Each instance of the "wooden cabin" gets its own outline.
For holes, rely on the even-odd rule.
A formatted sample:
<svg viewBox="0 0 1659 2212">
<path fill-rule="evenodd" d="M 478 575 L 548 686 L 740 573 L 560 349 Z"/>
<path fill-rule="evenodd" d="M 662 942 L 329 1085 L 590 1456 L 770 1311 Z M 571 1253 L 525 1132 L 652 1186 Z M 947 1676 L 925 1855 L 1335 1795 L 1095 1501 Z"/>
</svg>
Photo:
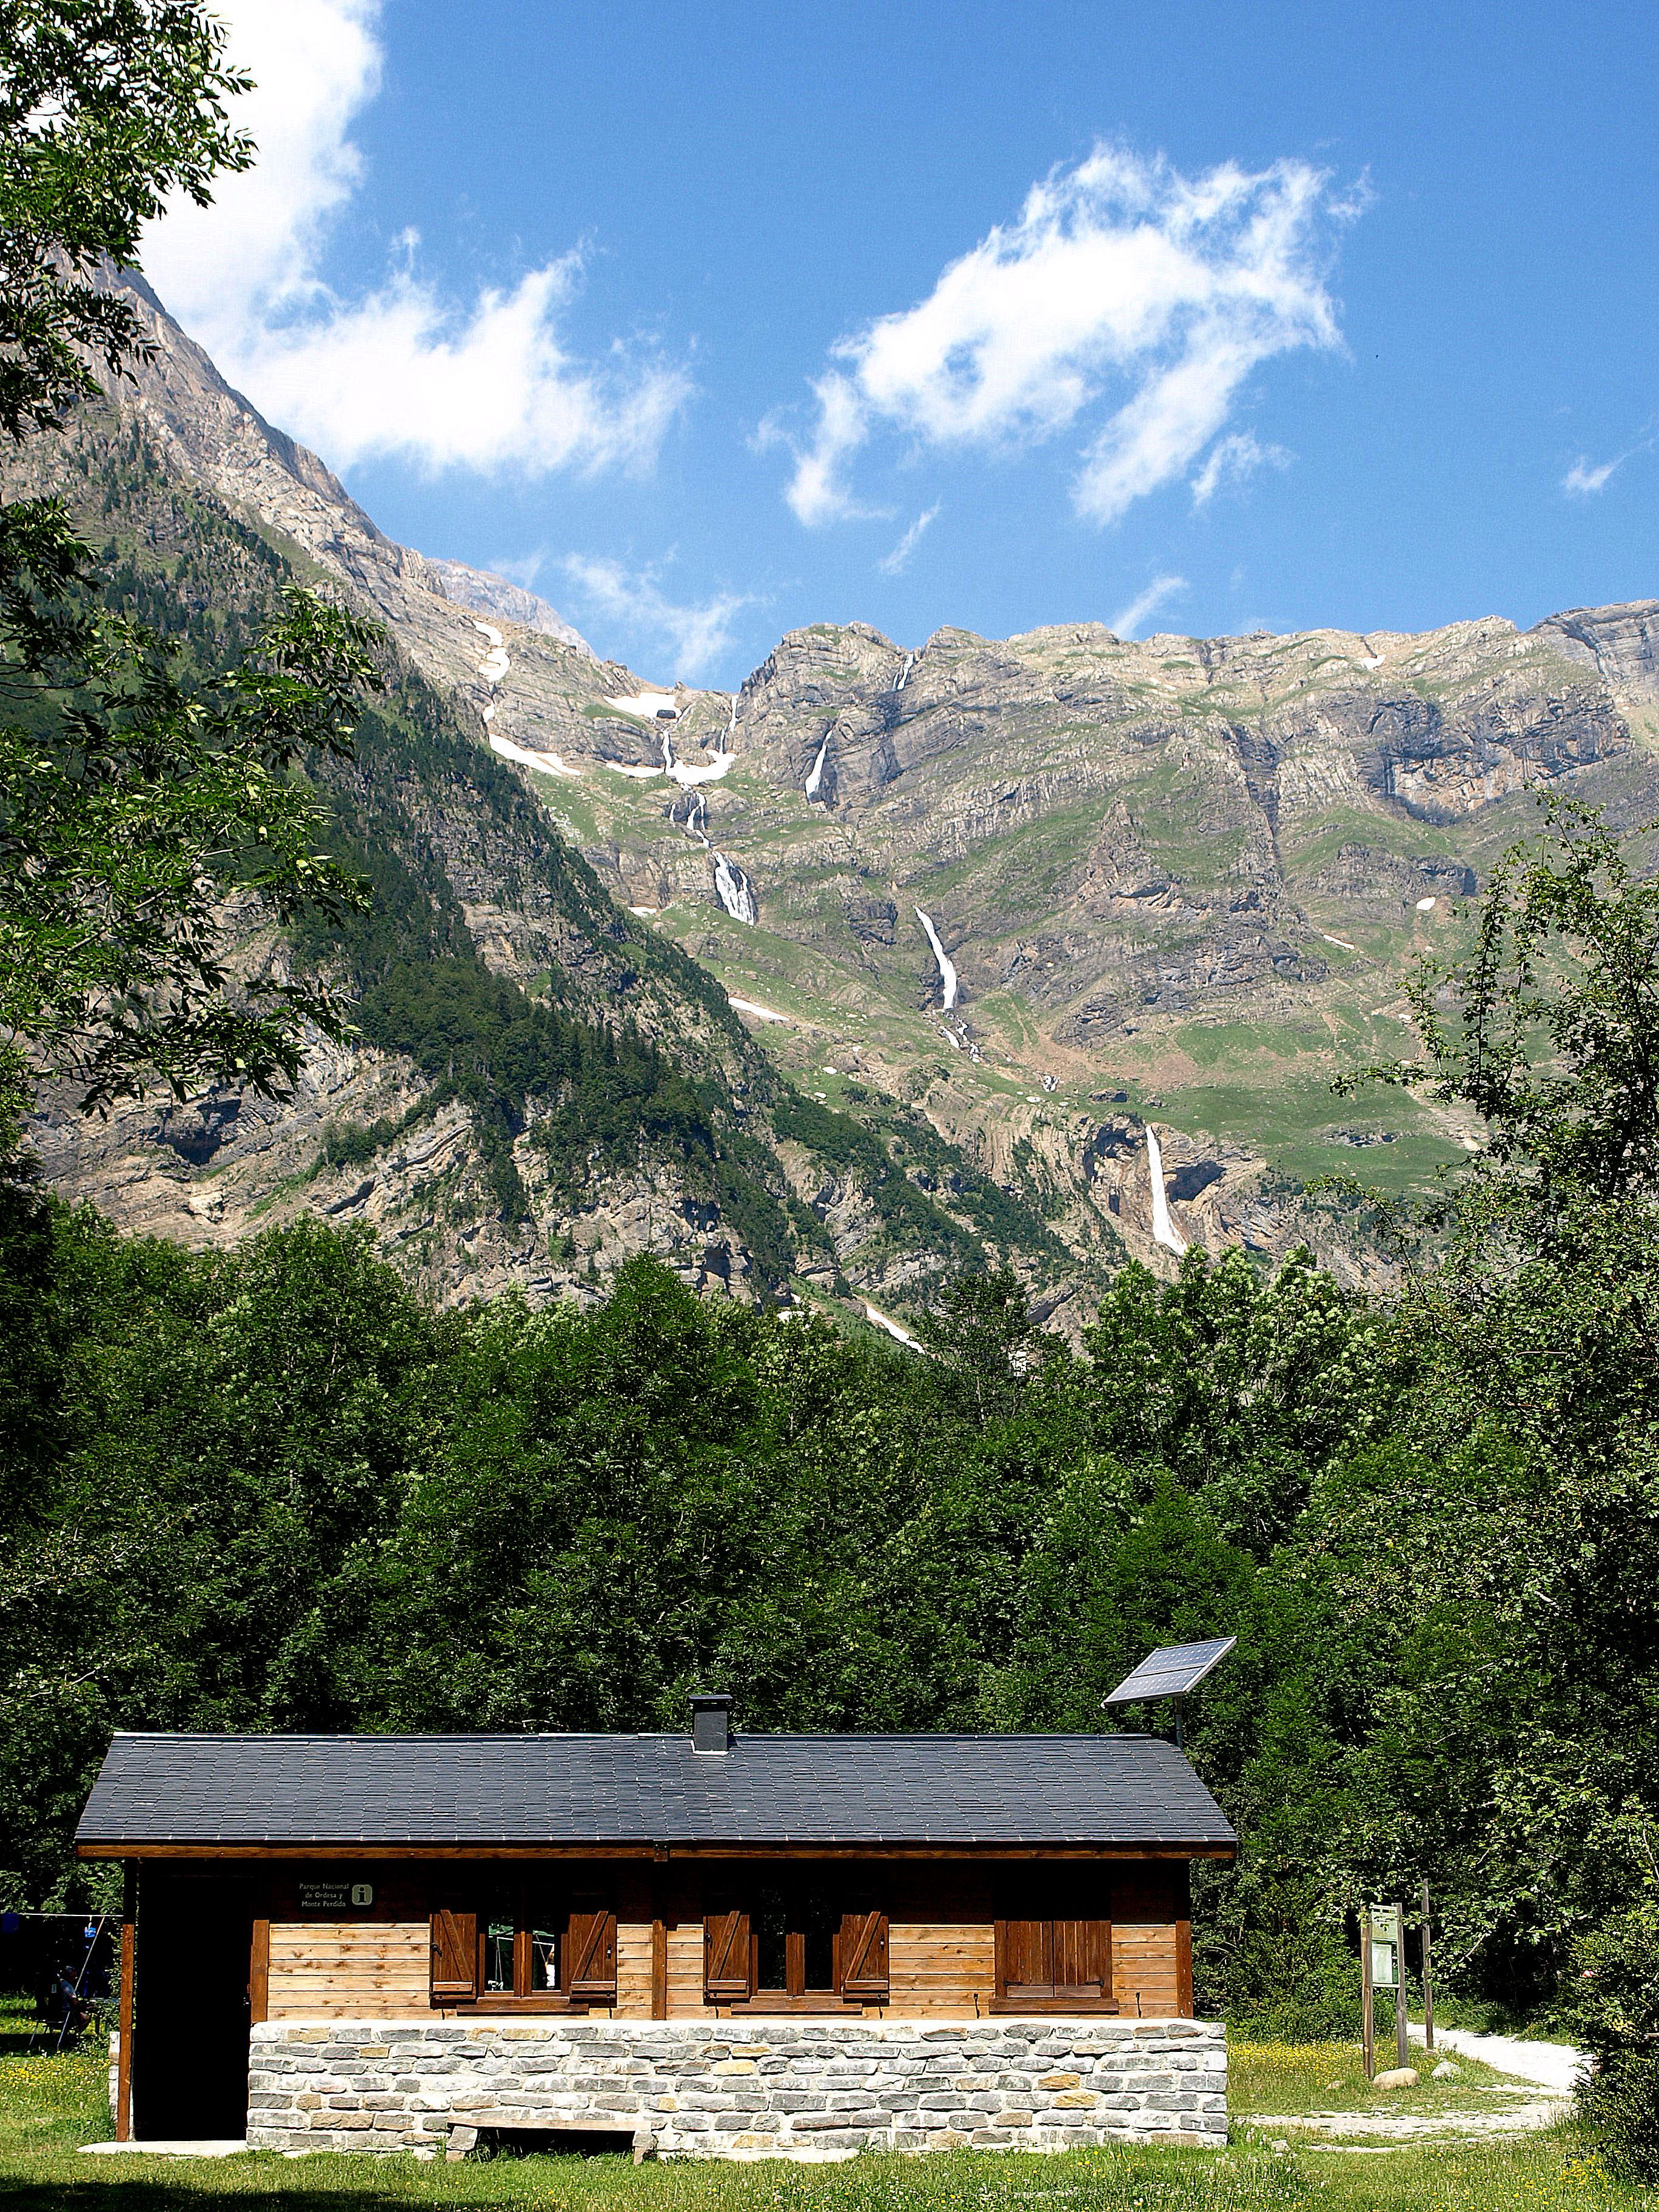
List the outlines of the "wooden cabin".
<svg viewBox="0 0 1659 2212">
<path fill-rule="evenodd" d="M 937 2126 L 898 2089 L 855 2127 L 810 2126 L 806 2106 L 714 2108 L 732 2125 L 692 2126 L 684 2079 L 710 2065 L 708 2051 L 777 2047 L 811 2100 L 836 2049 L 894 2053 L 899 2076 L 937 2033 L 1030 2050 L 1082 2034 L 1097 2057 L 1152 2052 L 1158 2023 L 1185 2025 L 1212 2077 L 1193 2136 L 1212 2138 L 1218 2032 L 1193 2026 L 1189 1863 L 1233 1856 L 1233 1832 L 1180 1752 L 1163 1740 L 1133 1735 L 792 1735 L 732 1734 L 728 1698 L 708 1697 L 685 1735 L 349 1737 L 121 1735 L 114 1740 L 77 1830 L 80 1856 L 125 1862 L 122 2009 L 114 2100 L 117 2138 L 241 2136 L 273 2145 L 462 2150 L 481 2124 L 542 2133 L 623 2124 L 592 2086 L 596 2051 L 627 2077 L 647 2047 L 661 2080 L 624 2119 L 646 2148 L 719 2154 L 821 2154 L 909 2137 L 975 2139 L 987 2130 Z M 1065 2108 L 1048 2133 L 1091 2112 L 1101 2135 L 1168 2132 L 1134 2102 Z M 511 2067 L 541 2037 L 540 2103 Z M 1041 2139 L 1043 2091 L 1006 2105 Z M 458 2051 L 470 2098 L 443 2106 Z M 367 2070 L 422 2088 L 361 2091 Z"/>
</svg>

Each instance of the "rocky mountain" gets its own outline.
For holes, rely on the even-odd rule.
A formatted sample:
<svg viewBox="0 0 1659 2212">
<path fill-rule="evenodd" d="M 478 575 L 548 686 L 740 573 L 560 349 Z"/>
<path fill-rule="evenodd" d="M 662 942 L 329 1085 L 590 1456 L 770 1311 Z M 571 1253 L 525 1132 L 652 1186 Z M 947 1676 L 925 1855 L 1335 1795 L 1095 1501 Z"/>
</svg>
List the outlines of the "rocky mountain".
<svg viewBox="0 0 1659 2212">
<path fill-rule="evenodd" d="M 696 1191 L 638 1120 L 633 1163 L 600 1145 L 589 1188 L 541 1172 L 534 1093 L 507 1103 L 492 1153 L 475 1097 L 434 1106 L 411 1002 L 377 1048 L 317 1060 L 307 1097 L 277 1111 L 244 1106 L 88 1133 L 55 1114 L 41 1137 L 54 1172 L 127 1218 L 223 1237 L 283 1206 L 320 1205 L 419 1255 L 441 1295 L 520 1280 L 538 1296 L 601 1278 L 621 1253 L 665 1241 L 693 1280 L 767 1280 L 902 1301 L 942 1266 L 1006 1251 L 1045 1297 L 1071 1291 L 1070 1313 L 1126 1249 L 1166 1266 L 1189 1240 L 1277 1251 L 1305 1235 L 1357 1274 L 1367 1255 L 1301 1186 L 1338 1168 L 1395 1190 L 1420 1182 L 1474 1135 L 1407 1094 L 1336 1103 L 1332 1073 L 1401 1049 L 1404 975 L 1418 953 L 1456 946 L 1467 898 L 1550 787 L 1644 823 L 1659 795 L 1659 603 L 1569 612 L 1523 633 L 1493 617 L 1426 633 L 1120 640 L 1096 623 L 1060 625 L 1000 642 L 949 629 L 908 649 L 862 623 L 792 632 L 733 696 L 651 683 L 597 657 L 550 607 L 514 585 L 387 540 L 317 459 L 264 422 L 144 293 L 155 352 L 134 384 L 22 459 L 10 489 L 66 488 L 106 538 L 129 590 L 180 606 L 194 622 L 270 588 L 270 563 L 343 589 L 396 641 L 396 710 L 343 805 L 343 831 L 414 881 L 439 878 L 477 971 L 586 1024 L 620 1019 L 681 1079 L 714 1090 Z M 720 1144 L 742 1134 L 770 1227 L 739 1231 L 711 1177 Z M 505 1136 L 523 1197 L 491 1212 Z"/>
<path fill-rule="evenodd" d="M 228 917 L 245 970 L 281 974 L 307 963 L 334 969 L 356 992 L 360 1036 L 349 1049 L 316 1047 L 295 1097 L 275 1103 L 222 1093 L 87 1121 L 64 1096 L 44 1096 L 33 1136 L 47 1175 L 69 1194 L 90 1198 L 122 1225 L 213 1244 L 303 1208 L 359 1224 L 441 1300 L 519 1287 L 533 1298 L 596 1295 L 621 1260 L 653 1249 L 698 1287 L 757 1297 L 811 1297 L 863 1321 L 871 1297 L 914 1299 L 946 1268 L 1012 1258 L 1038 1289 L 1077 1265 L 1037 1212 L 997 1190 L 918 1113 L 896 1103 L 854 1123 L 787 1084 L 700 963 L 617 904 L 489 742 L 491 678 L 477 666 L 501 653 L 501 633 L 431 586 L 455 580 L 381 536 L 318 461 L 258 419 L 147 299 L 156 349 L 133 386 L 77 411 L 64 436 L 41 439 L 8 458 L 3 495 L 62 494 L 104 558 L 108 600 L 160 629 L 205 677 L 250 642 L 290 577 L 337 588 L 386 625 L 386 692 L 363 715 L 353 761 L 316 763 L 335 845 L 373 884 L 374 911 L 337 933 L 277 933 L 255 903 Z M 635 693 L 634 679 L 544 629 L 532 634 L 548 659 Z"/>
<path fill-rule="evenodd" d="M 554 608 L 531 591 L 491 572 L 480 570 L 456 560 L 427 558 L 423 567 L 428 586 L 460 606 L 540 635 L 549 636 L 596 658 L 587 642 Z"/>
</svg>

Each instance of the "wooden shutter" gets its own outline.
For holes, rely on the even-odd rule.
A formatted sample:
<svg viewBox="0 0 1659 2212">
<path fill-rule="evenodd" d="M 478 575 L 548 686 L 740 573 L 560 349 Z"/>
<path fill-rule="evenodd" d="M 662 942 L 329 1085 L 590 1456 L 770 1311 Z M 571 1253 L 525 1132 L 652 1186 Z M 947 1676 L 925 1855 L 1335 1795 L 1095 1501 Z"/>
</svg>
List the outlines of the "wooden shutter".
<svg viewBox="0 0 1659 2212">
<path fill-rule="evenodd" d="M 890 1986 L 888 1917 L 878 1911 L 847 1912 L 842 1917 L 840 1938 L 840 1992 L 845 1998 L 870 2002 L 887 2000 Z"/>
<path fill-rule="evenodd" d="M 610 2002 L 615 2000 L 617 1986 L 617 1920 L 614 1912 L 590 1906 L 577 1906 L 570 1911 L 567 1936 L 567 1967 L 563 1993 L 573 2001 Z"/>
<path fill-rule="evenodd" d="M 1010 1918 L 998 1923 L 1000 1993 L 1010 2001 L 1052 1999 L 1054 1989 L 1054 1922 Z"/>
<path fill-rule="evenodd" d="M 752 1966 L 748 1913 L 740 1911 L 715 1912 L 705 1916 L 704 2002 L 713 2004 L 748 1999 L 752 1992 Z"/>
<path fill-rule="evenodd" d="M 1059 1920 L 1053 1923 L 1052 1948 L 1054 1993 L 1057 1998 L 1084 1997 L 1109 1999 L 1112 1990 L 1110 1922 L 1097 1918 Z"/>
<path fill-rule="evenodd" d="M 433 2003 L 477 1998 L 478 1983 L 477 1913 L 440 1909 L 431 1914 L 431 1951 L 430 1992 Z"/>
</svg>

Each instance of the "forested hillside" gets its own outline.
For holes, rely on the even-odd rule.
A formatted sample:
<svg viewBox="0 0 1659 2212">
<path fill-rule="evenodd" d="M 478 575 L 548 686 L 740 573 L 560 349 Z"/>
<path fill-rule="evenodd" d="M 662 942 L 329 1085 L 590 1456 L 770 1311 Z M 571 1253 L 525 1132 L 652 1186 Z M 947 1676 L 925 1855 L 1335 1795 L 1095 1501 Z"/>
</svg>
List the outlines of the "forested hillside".
<svg viewBox="0 0 1659 2212">
<path fill-rule="evenodd" d="M 1118 1278 L 1081 1357 L 1032 1327 L 1010 1278 L 964 1279 L 938 1310 L 925 1357 L 850 1343 L 823 1324 L 696 1298 L 649 1260 L 631 1263 L 605 1305 L 532 1312 L 514 1298 L 436 1314 L 350 1233 L 303 1220 L 216 1255 L 118 1237 L 94 1215 L 52 1206 L 8 1247 L 7 1322 L 9 1547 L 0 1857 L 8 1902 L 82 1900 L 103 1877 L 70 1863 L 69 1832 L 112 1729 L 678 1729 L 693 1686 L 729 1685 L 749 1729 L 1101 1729 L 1100 1698 L 1152 1644 L 1231 1631 L 1240 1649 L 1188 1717 L 1188 1748 L 1243 1837 L 1237 1871 L 1213 1875 L 1200 1911 L 1202 2002 L 1303 2032 L 1345 2021 L 1353 1999 L 1349 1920 L 1361 1897 L 1431 1885 L 1443 1904 L 1443 1965 L 1457 1986 L 1521 2006 L 1561 2003 L 1576 1942 L 1629 1900 L 1656 1793 L 1659 1560 L 1648 1304 L 1656 1285 L 1650 1223 L 1626 1207 L 1577 1218 L 1555 1248 L 1490 1265 L 1474 1251 L 1384 1315 L 1299 1263 L 1266 1281 L 1241 1256 L 1189 1257 L 1170 1286 L 1132 1267 Z"/>
</svg>

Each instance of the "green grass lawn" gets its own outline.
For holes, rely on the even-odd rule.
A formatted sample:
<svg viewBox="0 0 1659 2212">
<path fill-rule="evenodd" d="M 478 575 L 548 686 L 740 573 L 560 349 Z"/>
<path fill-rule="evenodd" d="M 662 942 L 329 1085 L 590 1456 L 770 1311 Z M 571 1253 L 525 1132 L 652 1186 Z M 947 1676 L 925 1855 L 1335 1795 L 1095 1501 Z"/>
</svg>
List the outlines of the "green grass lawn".
<svg viewBox="0 0 1659 2212">
<path fill-rule="evenodd" d="M 22 2055 L 15 2033 L 0 2041 L 0 2212 L 205 2212 L 218 2205 L 257 2204 L 264 2212 L 381 2212 L 393 2205 L 510 2205 L 532 2212 L 1652 2212 L 1655 2195 L 1613 2184 L 1577 2131 L 1564 2128 L 1514 2143 L 1413 2147 L 1369 2156 L 1243 2140 L 1217 2153 L 1131 2147 L 1061 2154 L 958 2153 L 915 2158 L 863 2155 L 840 2165 L 630 2163 L 623 2158 L 532 2158 L 425 2164 L 408 2156 L 283 2158 L 257 2154 L 216 2162 L 80 2156 L 77 2144 L 108 2136 L 103 2057 L 94 2045 L 62 2057 Z M 1283 2053 L 1247 2045 L 1239 2080 L 1247 2103 L 1269 2091 L 1282 2112 L 1300 2083 L 1310 2096 L 1340 2073 L 1328 2045 Z"/>
<path fill-rule="evenodd" d="M 1358 2047 L 1328 2043 L 1296 2045 L 1255 2044 L 1229 2038 L 1230 2108 L 1235 2118 L 1258 2112 L 1287 2117 L 1314 2112 L 1382 2112 L 1430 2116 L 1458 2109 L 1480 2109 L 1511 2101 L 1503 2092 L 1516 2087 L 1534 2100 L 1547 2097 L 1546 2090 L 1499 2073 L 1478 2060 L 1441 2051 L 1429 2057 L 1414 2044 L 1411 2063 L 1422 2075 L 1415 2088 L 1377 2090 L 1365 2076 Z M 1460 2069 L 1457 2078 L 1437 2082 L 1429 2077 L 1434 2062 L 1448 2056 Z M 1395 2062 L 1392 2033 L 1379 2042 L 1378 2069 L 1392 2068 Z"/>
</svg>

